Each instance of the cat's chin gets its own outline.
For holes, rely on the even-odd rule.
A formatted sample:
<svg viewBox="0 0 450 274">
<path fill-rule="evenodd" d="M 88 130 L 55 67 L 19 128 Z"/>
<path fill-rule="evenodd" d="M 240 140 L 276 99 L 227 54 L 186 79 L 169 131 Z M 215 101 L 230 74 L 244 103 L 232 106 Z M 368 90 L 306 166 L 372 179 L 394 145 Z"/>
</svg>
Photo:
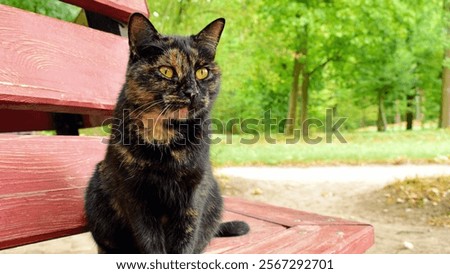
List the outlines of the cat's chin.
<svg viewBox="0 0 450 274">
<path fill-rule="evenodd" d="M 191 109 L 188 107 L 184 107 L 182 108 L 181 108 L 171 112 L 168 116 L 167 118 L 171 119 L 172 120 L 185 121 L 198 118 L 205 112 L 205 109 L 195 110 L 197 109 Z"/>
<path fill-rule="evenodd" d="M 168 118 L 171 119 L 185 121 L 183 120 L 188 120 L 190 117 L 190 112 L 191 112 L 188 107 L 185 107 L 178 109 L 170 113 Z"/>
</svg>

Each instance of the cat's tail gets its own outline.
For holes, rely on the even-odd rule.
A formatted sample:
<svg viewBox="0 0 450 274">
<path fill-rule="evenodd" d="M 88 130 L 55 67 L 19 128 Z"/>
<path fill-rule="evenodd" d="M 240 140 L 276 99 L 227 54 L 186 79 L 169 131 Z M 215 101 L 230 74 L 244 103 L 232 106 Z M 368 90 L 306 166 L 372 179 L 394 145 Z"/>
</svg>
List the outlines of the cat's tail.
<svg viewBox="0 0 450 274">
<path fill-rule="evenodd" d="M 246 223 L 242 221 L 231 221 L 229 222 L 225 222 L 220 224 L 219 230 L 217 232 L 215 236 L 218 237 L 223 237 L 240 236 L 246 234 L 250 231 L 250 228 L 247 223 Z"/>
</svg>

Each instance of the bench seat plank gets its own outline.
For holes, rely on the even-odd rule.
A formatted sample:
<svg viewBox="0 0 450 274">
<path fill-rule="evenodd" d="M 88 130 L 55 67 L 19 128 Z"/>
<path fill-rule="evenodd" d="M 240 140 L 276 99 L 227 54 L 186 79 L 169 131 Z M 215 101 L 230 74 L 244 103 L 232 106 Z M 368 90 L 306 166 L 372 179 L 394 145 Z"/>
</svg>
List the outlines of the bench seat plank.
<svg viewBox="0 0 450 274">
<path fill-rule="evenodd" d="M 124 81 L 128 55 L 128 46 L 126 38 L 121 37 L 73 24 L 6 6 L 0 4 L 0 21 L 3 25 L 0 29 L 0 35 L 2 42 L 0 49 L 0 108 L 7 109 L 19 109 L 99 115 L 111 115 L 117 96 Z"/>
<path fill-rule="evenodd" d="M 102 142 L 102 137 L 46 136 L 0 135 L 0 219 L 0 249 L 51 239 L 86 231 L 83 210 L 83 200 L 85 188 L 97 162 L 103 158 L 106 147 Z M 249 223 L 252 232 L 241 237 L 221 238 L 213 239 L 206 253 L 356 253 L 363 252 L 373 244 L 373 228 L 369 225 L 309 213 L 281 207 L 273 206 L 258 202 L 252 202 L 232 197 L 225 197 L 224 220 L 243 220 Z"/>
<path fill-rule="evenodd" d="M 255 253 L 266 254 L 270 253 L 275 254 L 329 254 L 338 253 L 355 254 L 364 252 L 373 245 L 373 227 L 366 225 L 357 226 L 353 225 L 304 225 L 300 226 L 295 226 L 278 233 L 274 233 L 271 237 L 254 244 L 250 245 L 241 246 L 235 249 L 229 249 L 224 253 L 243 253 L 250 254 Z"/>
<path fill-rule="evenodd" d="M 223 216 L 224 221 L 231 220 L 239 220 L 247 222 L 251 228 L 251 233 L 243 236 L 237 237 L 232 237 L 214 238 L 211 242 L 206 251 L 206 253 L 227 253 L 238 248 L 246 246 L 250 246 L 272 237 L 278 233 L 280 233 L 286 230 L 286 227 L 276 224 L 227 211 L 225 209 Z M 228 196 L 227 201 L 235 199 Z"/>
<path fill-rule="evenodd" d="M 288 208 L 271 205 L 243 199 L 234 198 L 228 201 L 226 209 L 229 211 L 255 218 L 273 222 L 279 224 L 289 227 L 292 227 L 298 225 L 307 225 L 311 224 L 318 225 L 341 225 L 345 224 L 358 225 L 359 223 L 354 221 L 346 220 L 334 217 L 320 215 Z"/>
<path fill-rule="evenodd" d="M 130 15 L 135 12 L 139 12 L 147 16 L 149 15 L 148 10 L 147 4 L 145 0 L 82 0 L 61 0 L 64 2 L 72 4 L 80 7 L 86 10 L 98 13 L 117 20 L 126 24 Z"/>
</svg>

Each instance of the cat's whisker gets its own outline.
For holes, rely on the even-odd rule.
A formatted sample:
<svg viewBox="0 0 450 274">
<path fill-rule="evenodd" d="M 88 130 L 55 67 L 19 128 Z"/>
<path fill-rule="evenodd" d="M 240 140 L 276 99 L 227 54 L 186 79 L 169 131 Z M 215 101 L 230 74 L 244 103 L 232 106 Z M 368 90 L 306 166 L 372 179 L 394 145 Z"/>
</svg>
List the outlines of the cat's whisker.
<svg viewBox="0 0 450 274">
<path fill-rule="evenodd" d="M 157 118 L 155 122 L 155 126 L 157 124 L 160 117 L 162 117 L 162 116 L 166 110 L 167 111 L 170 107 L 170 105 L 167 105 L 160 113 Z"/>
<path fill-rule="evenodd" d="M 140 111 L 136 116 L 139 117 L 143 114 L 148 111 L 156 105 L 158 104 L 153 104 L 155 105 L 151 105 Z"/>
<path fill-rule="evenodd" d="M 143 109 L 141 108 L 146 108 L 151 105 L 155 104 L 155 102 L 150 102 L 150 103 L 142 105 L 136 108 L 132 111 L 129 113 L 129 115 L 135 113 L 137 111 Z"/>
<path fill-rule="evenodd" d="M 129 180 L 135 177 L 134 173 L 136 172 L 133 172 L 133 174 L 125 179 L 123 180 L 125 181 Z M 136 167 L 136 169 L 137 169 L 137 168 Z"/>
<path fill-rule="evenodd" d="M 130 111 L 129 115 L 132 114 L 141 109 L 144 108 L 144 110 L 140 111 L 137 116 L 141 115 L 142 113 L 159 104 L 163 102 L 163 100 L 161 99 L 159 100 L 153 101 L 143 105 L 135 109 L 131 112 Z"/>
</svg>

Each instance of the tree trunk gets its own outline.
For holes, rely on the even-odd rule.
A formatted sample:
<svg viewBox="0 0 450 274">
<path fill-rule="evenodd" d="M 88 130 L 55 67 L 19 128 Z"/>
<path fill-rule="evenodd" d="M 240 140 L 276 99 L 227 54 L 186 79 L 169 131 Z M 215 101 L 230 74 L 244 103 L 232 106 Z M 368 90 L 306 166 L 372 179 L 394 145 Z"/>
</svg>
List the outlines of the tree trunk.
<svg viewBox="0 0 450 274">
<path fill-rule="evenodd" d="M 297 109 L 297 105 L 299 90 L 299 78 L 301 71 L 301 64 L 299 60 L 300 55 L 299 53 L 295 53 L 294 59 L 294 63 L 293 78 L 289 101 L 289 107 L 286 125 L 285 126 L 285 134 L 288 135 L 293 135 L 294 128 L 295 124 Z"/>
<path fill-rule="evenodd" d="M 396 127 L 400 125 L 402 121 L 401 121 L 400 104 L 398 99 L 396 100 L 395 101 L 395 121 Z"/>
<path fill-rule="evenodd" d="M 385 93 L 384 89 L 380 89 L 378 92 L 378 112 L 377 127 L 377 131 L 382 132 L 386 131 L 387 126 L 387 122 L 386 117 L 384 106 Z"/>
<path fill-rule="evenodd" d="M 422 129 L 424 128 L 425 113 L 424 108 L 424 101 L 425 99 L 424 94 L 424 90 L 419 88 L 417 93 L 416 100 L 416 120 L 419 122 Z"/>
<path fill-rule="evenodd" d="M 303 28 L 303 44 L 301 49 L 301 53 L 305 58 L 302 63 L 301 61 L 302 71 L 301 99 L 300 120 L 301 121 L 302 135 L 304 136 L 308 136 L 308 129 L 309 131 L 308 122 L 308 102 L 309 96 L 308 91 L 310 78 L 310 74 L 308 70 L 308 58 L 307 60 L 308 54 L 308 25 L 306 24 Z"/>
<path fill-rule="evenodd" d="M 413 110 L 415 95 L 407 94 L 407 99 L 406 118 L 406 130 L 412 130 L 413 126 L 413 121 L 414 115 Z"/>
<path fill-rule="evenodd" d="M 310 75 L 304 68 L 303 71 L 302 76 L 301 97 L 302 101 L 301 114 L 302 136 L 308 136 L 309 134 L 308 113 L 308 104 L 309 96 L 308 91 L 310 79 Z"/>
<path fill-rule="evenodd" d="M 366 110 L 364 106 L 362 109 L 361 115 L 360 126 L 362 128 L 366 127 Z"/>
<path fill-rule="evenodd" d="M 336 103 L 332 108 L 332 117 L 336 117 L 338 116 L 338 106 Z M 331 128 L 332 132 L 336 132 L 339 128 L 336 128 L 336 125 L 338 124 L 334 124 Z M 334 118 L 330 118 L 332 119 Z"/>
<path fill-rule="evenodd" d="M 441 105 L 440 128 L 446 128 L 450 127 L 450 70 L 447 66 L 443 66 L 442 79 L 442 92 Z M 443 1 L 444 7 L 444 16 L 447 30 L 446 39 L 448 40 L 450 37 L 450 22 L 448 22 L 448 18 L 450 11 L 450 3 L 445 0 Z M 445 51 L 444 60 L 445 60 L 450 58 L 450 49 L 446 47 Z"/>
<path fill-rule="evenodd" d="M 449 68 L 444 66 L 443 68 L 442 79 L 442 94 L 441 109 L 440 126 L 441 128 L 445 128 L 450 127 L 450 70 Z M 447 49 L 445 53 L 445 58 L 450 58 L 450 49 Z"/>
</svg>

